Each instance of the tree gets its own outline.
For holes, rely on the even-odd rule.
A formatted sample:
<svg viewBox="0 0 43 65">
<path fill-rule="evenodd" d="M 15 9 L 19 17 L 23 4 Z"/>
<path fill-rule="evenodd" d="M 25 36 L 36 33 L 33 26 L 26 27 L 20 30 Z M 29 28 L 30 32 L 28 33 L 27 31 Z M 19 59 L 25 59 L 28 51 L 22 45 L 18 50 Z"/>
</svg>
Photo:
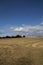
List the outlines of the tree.
<svg viewBox="0 0 43 65">
<path fill-rule="evenodd" d="M 20 35 L 16 35 L 15 38 L 22 38 L 22 36 Z"/>
<path fill-rule="evenodd" d="M 25 38 L 25 35 L 23 35 L 23 38 Z"/>
</svg>

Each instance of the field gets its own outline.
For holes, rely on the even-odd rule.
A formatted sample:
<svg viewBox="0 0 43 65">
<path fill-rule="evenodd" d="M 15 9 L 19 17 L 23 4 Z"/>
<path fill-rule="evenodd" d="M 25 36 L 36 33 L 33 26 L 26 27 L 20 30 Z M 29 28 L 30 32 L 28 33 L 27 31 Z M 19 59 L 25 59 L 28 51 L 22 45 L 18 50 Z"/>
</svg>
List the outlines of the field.
<svg viewBox="0 0 43 65">
<path fill-rule="evenodd" d="M 12 38 L 10 39 L 0 39 L 0 65 L 43 65 L 43 38 Z"/>
</svg>

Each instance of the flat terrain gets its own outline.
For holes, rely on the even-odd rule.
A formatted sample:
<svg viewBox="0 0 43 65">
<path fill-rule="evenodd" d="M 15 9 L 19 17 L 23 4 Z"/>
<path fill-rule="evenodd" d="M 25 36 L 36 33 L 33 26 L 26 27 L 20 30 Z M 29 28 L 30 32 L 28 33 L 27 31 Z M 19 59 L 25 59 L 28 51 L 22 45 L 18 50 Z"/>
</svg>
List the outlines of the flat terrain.
<svg viewBox="0 0 43 65">
<path fill-rule="evenodd" d="M 12 39 L 0 39 L 0 65 L 43 65 L 43 38 L 14 38 Z"/>
</svg>

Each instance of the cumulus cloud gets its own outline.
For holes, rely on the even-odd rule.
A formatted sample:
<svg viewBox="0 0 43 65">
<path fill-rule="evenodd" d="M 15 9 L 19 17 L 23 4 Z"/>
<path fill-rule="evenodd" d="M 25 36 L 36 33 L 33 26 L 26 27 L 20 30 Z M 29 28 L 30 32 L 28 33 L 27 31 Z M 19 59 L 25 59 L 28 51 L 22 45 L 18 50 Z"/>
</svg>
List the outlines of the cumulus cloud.
<svg viewBox="0 0 43 65">
<path fill-rule="evenodd" d="M 25 34 L 27 36 L 43 36 L 43 26 L 41 25 L 29 26 L 31 25 L 24 25 L 26 26 L 14 27 L 10 27 L 10 29 L 14 32 L 18 33 L 19 31 L 19 34 Z"/>
</svg>

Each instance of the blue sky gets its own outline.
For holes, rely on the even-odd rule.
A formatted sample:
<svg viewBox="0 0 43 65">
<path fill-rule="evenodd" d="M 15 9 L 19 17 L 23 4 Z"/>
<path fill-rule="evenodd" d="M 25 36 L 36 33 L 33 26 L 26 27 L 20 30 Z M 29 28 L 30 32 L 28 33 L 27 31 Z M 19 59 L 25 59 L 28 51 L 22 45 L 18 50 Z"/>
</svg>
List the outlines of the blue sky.
<svg viewBox="0 0 43 65">
<path fill-rule="evenodd" d="M 23 25 L 25 26 L 23 27 L 28 26 L 33 26 L 31 27 L 38 25 L 43 26 L 39 24 L 43 23 L 43 0 L 0 0 L 0 32 L 6 31 L 2 34 L 0 34 L 1 35 L 14 35 L 19 32 L 14 33 L 16 32 L 14 31 L 13 31 L 9 28 L 13 27 L 14 29 L 18 27 L 21 27 Z M 20 29 L 21 28 L 19 28 L 19 29 Z M 29 31 L 28 32 L 29 34 Z M 25 33 L 25 32 L 24 31 L 24 33 Z M 37 35 L 38 35 L 38 34 L 37 33 Z"/>
</svg>

